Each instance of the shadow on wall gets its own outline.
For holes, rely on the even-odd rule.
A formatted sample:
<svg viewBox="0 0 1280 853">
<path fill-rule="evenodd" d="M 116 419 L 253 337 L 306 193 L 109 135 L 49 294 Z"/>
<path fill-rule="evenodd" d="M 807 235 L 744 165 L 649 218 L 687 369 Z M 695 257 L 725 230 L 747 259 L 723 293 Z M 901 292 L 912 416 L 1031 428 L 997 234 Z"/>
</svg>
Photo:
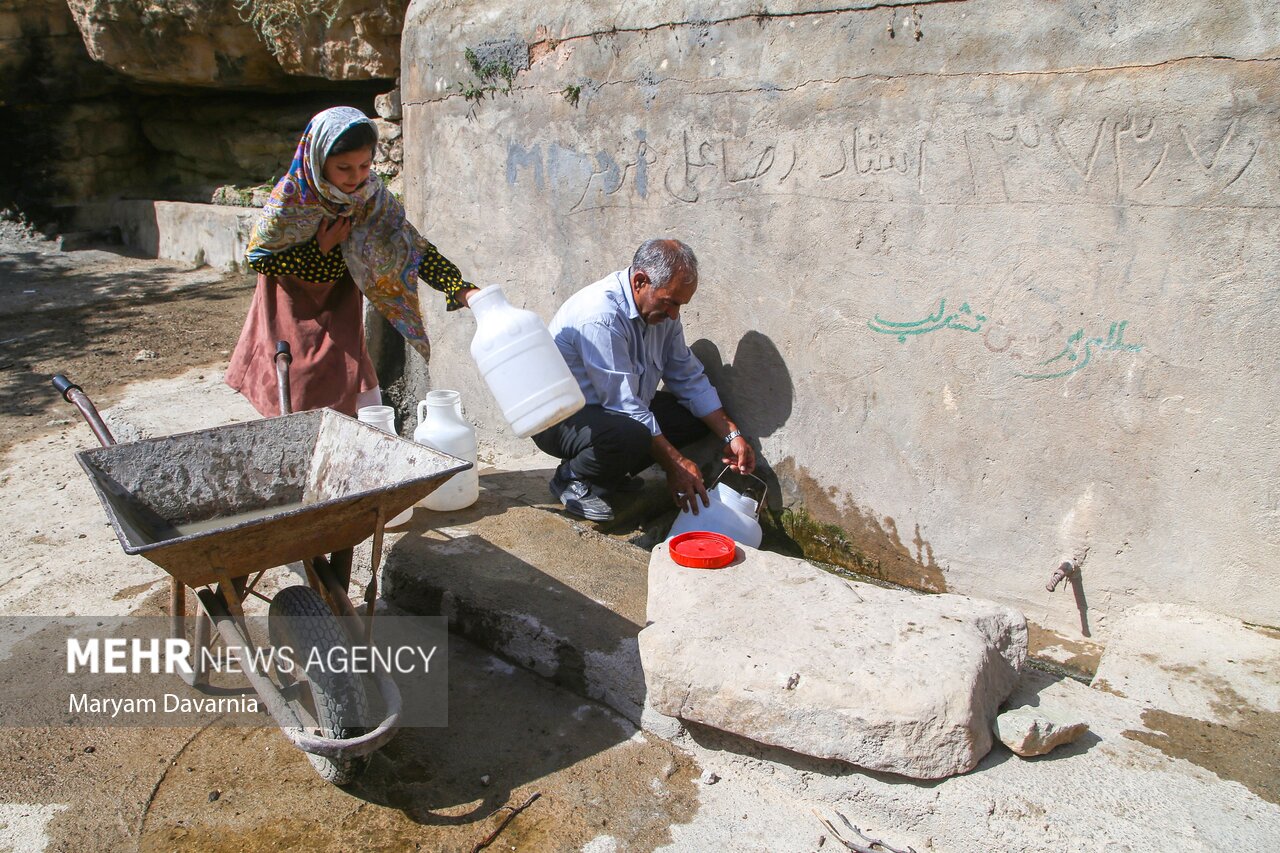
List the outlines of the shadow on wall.
<svg viewBox="0 0 1280 853">
<path fill-rule="evenodd" d="M 691 349 L 703 364 L 708 376 L 720 395 L 730 415 L 751 440 L 758 440 L 770 436 L 787 422 L 792 411 L 794 388 L 789 370 L 781 354 L 770 338 L 754 330 L 746 333 L 737 344 L 732 364 L 725 364 L 716 345 L 704 338 L 691 345 Z"/>
<path fill-rule="evenodd" d="M 944 592 L 947 586 L 941 569 L 935 562 L 930 544 L 922 539 L 918 525 L 909 541 L 904 542 L 892 518 L 880 518 L 855 506 L 842 507 L 833 487 L 824 488 L 789 456 L 776 463 L 759 457 L 757 474 L 768 484 L 768 511 L 761 519 L 765 532 L 765 547 L 837 565 L 866 576 L 925 591 Z M 759 450 L 759 440 L 773 434 L 789 421 L 794 401 L 794 384 L 783 356 L 768 336 L 751 330 L 738 343 L 731 364 L 725 364 L 715 344 L 701 339 L 690 347 L 705 366 L 729 412 Z M 784 508 L 782 498 L 784 491 L 797 497 L 796 506 Z"/>
</svg>

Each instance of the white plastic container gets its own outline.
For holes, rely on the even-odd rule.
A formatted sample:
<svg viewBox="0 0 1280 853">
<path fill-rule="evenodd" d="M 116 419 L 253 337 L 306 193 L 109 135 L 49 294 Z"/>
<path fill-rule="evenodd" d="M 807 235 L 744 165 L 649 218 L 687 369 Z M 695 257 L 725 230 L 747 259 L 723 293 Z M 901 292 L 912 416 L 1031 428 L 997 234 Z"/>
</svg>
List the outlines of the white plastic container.
<svg viewBox="0 0 1280 853">
<path fill-rule="evenodd" d="M 518 437 L 528 437 L 560 422 L 583 407 L 586 400 L 542 320 L 533 312 L 516 308 L 508 303 L 500 287 L 489 286 L 472 295 L 468 303 L 477 321 L 477 329 L 471 344 L 471 354 L 509 424 Z"/>
<path fill-rule="evenodd" d="M 700 512 L 696 515 L 686 509 L 680 511 L 669 533 L 668 538 L 690 531 L 709 531 L 722 534 L 745 546 L 758 548 L 762 539 L 762 531 L 758 520 L 759 502 L 739 492 L 723 482 L 717 482 L 708 490 L 709 506 L 702 506 L 701 498 L 695 497 Z M 762 484 L 758 478 L 752 477 Z"/>
<path fill-rule="evenodd" d="M 471 506 L 478 498 L 477 444 L 475 430 L 463 417 L 460 393 L 452 390 L 436 390 L 428 393 L 425 400 L 419 402 L 417 409 L 418 425 L 413 434 L 414 441 L 472 463 L 472 468 L 454 475 L 420 502 L 420 506 L 437 511 L 455 511 Z"/>
<path fill-rule="evenodd" d="M 396 435 L 394 421 L 394 408 L 387 406 L 377 405 L 359 408 L 357 412 L 357 419 L 386 433 Z M 412 519 L 412 507 L 386 522 L 386 528 L 398 527 L 406 524 Z"/>
</svg>

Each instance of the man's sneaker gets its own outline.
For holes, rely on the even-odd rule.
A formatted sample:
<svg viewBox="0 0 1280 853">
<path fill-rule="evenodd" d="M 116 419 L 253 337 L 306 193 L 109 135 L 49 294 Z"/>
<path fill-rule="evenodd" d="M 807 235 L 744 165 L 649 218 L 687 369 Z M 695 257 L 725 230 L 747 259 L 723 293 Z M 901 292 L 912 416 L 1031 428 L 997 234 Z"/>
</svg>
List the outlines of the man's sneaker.
<svg viewBox="0 0 1280 853">
<path fill-rule="evenodd" d="M 563 479 L 559 471 L 549 480 L 550 493 L 563 504 L 568 513 L 592 521 L 608 521 L 614 518 L 613 510 L 607 502 L 598 495 L 594 494 L 589 483 L 580 479 Z"/>
</svg>

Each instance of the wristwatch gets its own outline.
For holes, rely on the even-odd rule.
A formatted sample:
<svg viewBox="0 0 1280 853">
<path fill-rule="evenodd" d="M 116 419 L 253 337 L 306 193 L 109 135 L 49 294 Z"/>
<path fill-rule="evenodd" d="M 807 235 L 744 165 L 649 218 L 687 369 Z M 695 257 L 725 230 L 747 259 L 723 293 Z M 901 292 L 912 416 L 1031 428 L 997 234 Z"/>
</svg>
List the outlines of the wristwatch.
<svg viewBox="0 0 1280 853">
<path fill-rule="evenodd" d="M 723 443 L 726 445 L 730 444 L 734 439 L 740 437 L 742 434 L 740 430 L 734 429 L 724 436 Z"/>
</svg>

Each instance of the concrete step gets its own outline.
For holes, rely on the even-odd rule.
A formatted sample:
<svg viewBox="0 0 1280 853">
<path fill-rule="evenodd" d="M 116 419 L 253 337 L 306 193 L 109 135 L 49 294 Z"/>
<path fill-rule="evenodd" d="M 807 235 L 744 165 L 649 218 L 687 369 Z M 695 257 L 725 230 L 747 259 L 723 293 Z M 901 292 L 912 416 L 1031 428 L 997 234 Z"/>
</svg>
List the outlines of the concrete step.
<svg viewBox="0 0 1280 853">
<path fill-rule="evenodd" d="M 418 509 L 407 531 L 390 547 L 383 569 L 383 595 L 399 607 L 413 612 L 445 615 L 452 631 L 584 696 L 600 701 L 638 724 L 645 691 L 636 638 L 644 624 L 648 551 L 637 546 L 656 535 L 638 527 L 663 497 L 654 481 L 640 494 L 618 499 L 619 517 L 605 528 L 569 517 L 552 501 L 547 485 L 552 468 L 529 471 L 489 471 L 482 473 L 480 498 L 471 508 L 447 514 Z"/>
</svg>

